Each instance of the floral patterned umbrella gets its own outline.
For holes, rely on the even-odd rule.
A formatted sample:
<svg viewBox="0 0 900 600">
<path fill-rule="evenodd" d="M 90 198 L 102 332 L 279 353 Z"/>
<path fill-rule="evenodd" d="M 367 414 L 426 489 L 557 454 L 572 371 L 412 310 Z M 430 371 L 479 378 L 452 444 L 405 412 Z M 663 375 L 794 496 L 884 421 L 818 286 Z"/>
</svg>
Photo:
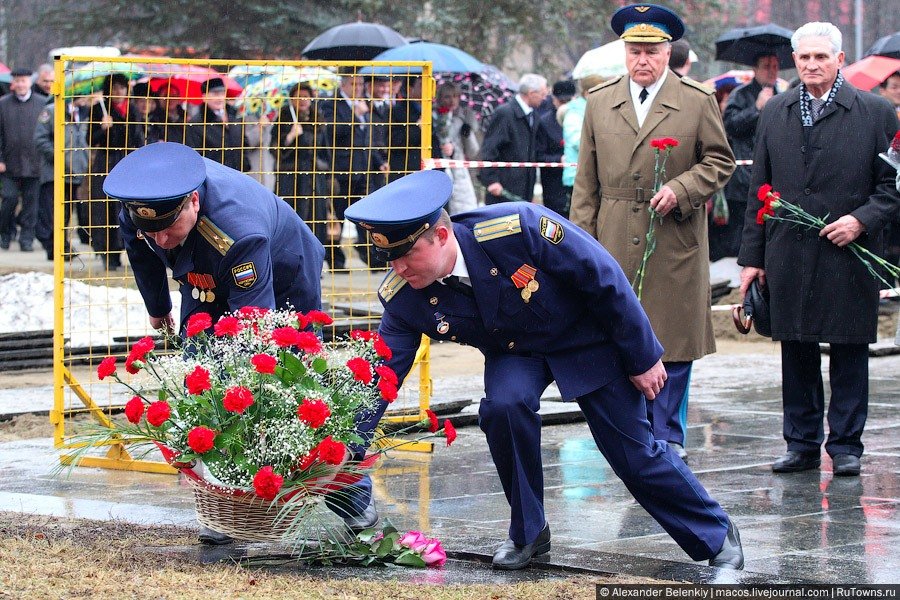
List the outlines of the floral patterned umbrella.
<svg viewBox="0 0 900 600">
<path fill-rule="evenodd" d="M 316 90 L 320 92 L 329 92 L 335 89 L 339 83 L 339 77 L 330 70 L 319 67 L 304 67 L 299 69 L 294 67 L 281 67 L 278 73 L 271 74 L 247 85 L 237 99 L 235 106 L 242 116 L 260 116 L 264 115 L 271 120 L 275 118 L 280 110 L 291 88 L 299 82 L 307 82 Z"/>
<path fill-rule="evenodd" d="M 519 87 L 495 67 L 485 64 L 485 69 L 480 73 L 436 73 L 435 78 L 439 84 L 447 82 L 455 83 L 461 89 L 460 104 L 463 109 L 467 109 L 474 113 L 476 119 L 486 124 L 497 107 L 510 101 Z"/>
</svg>

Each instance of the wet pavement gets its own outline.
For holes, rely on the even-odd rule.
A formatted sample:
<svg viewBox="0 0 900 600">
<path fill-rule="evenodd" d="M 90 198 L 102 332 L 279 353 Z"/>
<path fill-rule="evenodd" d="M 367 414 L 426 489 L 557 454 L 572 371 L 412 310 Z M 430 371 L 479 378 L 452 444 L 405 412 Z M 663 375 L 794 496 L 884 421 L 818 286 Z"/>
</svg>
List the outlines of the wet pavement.
<svg viewBox="0 0 900 600">
<path fill-rule="evenodd" d="M 782 453 L 778 354 L 774 345 L 754 344 L 752 353 L 709 356 L 695 364 L 689 416 L 689 465 L 740 527 L 746 558 L 746 570 L 737 576 L 692 562 L 632 498 L 596 449 L 575 405 L 558 401 L 551 388 L 542 408 L 546 422 L 567 423 L 544 426 L 542 443 L 548 520 L 553 533 L 553 549 L 547 560 L 520 574 L 493 573 L 487 566 L 491 552 L 506 536 L 508 509 L 481 431 L 475 426 L 460 427 L 458 441 L 450 448 L 439 446 L 432 455 L 396 452 L 374 474 L 379 511 L 401 529 L 419 529 L 442 539 L 454 560 L 440 573 L 390 569 L 378 571 L 378 577 L 437 583 L 510 582 L 583 572 L 634 575 L 681 581 L 895 583 L 900 577 L 900 356 L 871 358 L 871 396 L 861 477 L 833 479 L 830 460 L 824 453 L 821 470 L 778 476 L 770 471 L 771 460 Z M 60 476 L 51 473 L 58 462 L 49 438 L 0 443 L 0 510 L 196 527 L 190 489 L 175 476 L 80 468 Z M 482 392 L 480 377 L 435 378 L 436 398 L 479 398 Z M 166 549 L 196 560 L 230 559 L 261 550 L 241 545 L 222 550 L 196 548 Z M 474 423 L 475 404 L 455 419 L 458 424 Z M 359 574 L 341 569 L 336 576 Z M 827 356 L 823 356 L 823 370 L 827 373 Z"/>
</svg>

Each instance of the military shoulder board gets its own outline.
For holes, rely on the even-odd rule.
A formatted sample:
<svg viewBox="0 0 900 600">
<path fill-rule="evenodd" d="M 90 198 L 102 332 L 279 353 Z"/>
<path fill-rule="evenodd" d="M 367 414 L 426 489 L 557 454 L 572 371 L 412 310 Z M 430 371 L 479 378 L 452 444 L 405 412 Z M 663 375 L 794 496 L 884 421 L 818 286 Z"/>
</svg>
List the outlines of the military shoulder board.
<svg viewBox="0 0 900 600">
<path fill-rule="evenodd" d="M 205 215 L 198 220 L 197 229 L 207 242 L 215 248 L 224 256 L 234 243 L 234 240 L 218 227 L 210 220 Z"/>
<path fill-rule="evenodd" d="M 520 215 L 516 213 L 476 223 L 473 229 L 474 236 L 479 243 L 515 234 L 521 233 Z"/>
<path fill-rule="evenodd" d="M 393 297 L 407 282 L 394 271 L 390 270 L 380 285 L 378 292 L 381 297 L 386 302 L 390 301 Z"/>
</svg>

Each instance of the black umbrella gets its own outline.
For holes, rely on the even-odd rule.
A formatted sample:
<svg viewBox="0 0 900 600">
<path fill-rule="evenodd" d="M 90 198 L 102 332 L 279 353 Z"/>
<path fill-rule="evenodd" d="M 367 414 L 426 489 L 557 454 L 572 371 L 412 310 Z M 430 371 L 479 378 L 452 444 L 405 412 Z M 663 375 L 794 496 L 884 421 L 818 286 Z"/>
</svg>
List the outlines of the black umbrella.
<svg viewBox="0 0 900 600">
<path fill-rule="evenodd" d="M 716 60 L 731 62 L 745 65 L 754 66 L 756 57 L 763 53 L 776 53 L 781 68 L 789 68 L 793 66 L 791 43 L 792 30 L 773 24 L 767 24 L 753 27 L 732 29 L 721 35 L 716 41 Z"/>
<path fill-rule="evenodd" d="M 883 37 L 877 40 L 868 50 L 865 54 L 866 56 L 873 55 L 877 55 L 900 59 L 900 31 Z"/>
<path fill-rule="evenodd" d="M 335 26 L 325 31 L 310 42 L 302 52 L 303 56 L 316 60 L 370 60 L 385 50 L 408 43 L 404 37 L 394 30 L 381 24 L 358 21 Z"/>
</svg>

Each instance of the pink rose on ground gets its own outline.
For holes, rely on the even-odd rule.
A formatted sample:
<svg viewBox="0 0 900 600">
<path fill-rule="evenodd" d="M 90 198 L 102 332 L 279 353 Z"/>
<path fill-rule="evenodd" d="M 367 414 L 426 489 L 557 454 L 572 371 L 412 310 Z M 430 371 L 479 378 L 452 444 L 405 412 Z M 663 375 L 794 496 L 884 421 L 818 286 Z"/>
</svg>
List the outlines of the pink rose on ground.
<svg viewBox="0 0 900 600">
<path fill-rule="evenodd" d="M 421 531 L 409 531 L 399 539 L 399 544 L 412 550 L 419 553 L 426 548 L 428 544 L 428 540 Z"/>
<path fill-rule="evenodd" d="M 427 544 L 424 549 L 420 551 L 420 555 L 428 567 L 438 567 L 442 566 L 446 563 L 447 557 L 446 553 L 443 548 L 440 540 L 435 538 L 427 540 Z"/>
</svg>

